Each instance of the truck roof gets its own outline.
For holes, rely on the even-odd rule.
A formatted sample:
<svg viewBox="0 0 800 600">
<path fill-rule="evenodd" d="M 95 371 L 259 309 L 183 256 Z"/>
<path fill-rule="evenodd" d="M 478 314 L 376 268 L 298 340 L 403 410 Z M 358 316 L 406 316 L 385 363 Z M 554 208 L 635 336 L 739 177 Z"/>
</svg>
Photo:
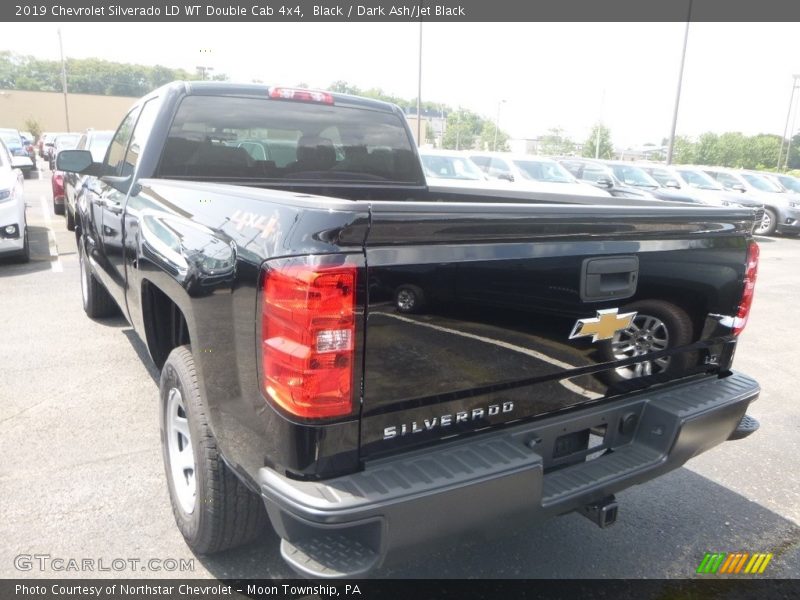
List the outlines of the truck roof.
<svg viewBox="0 0 800 600">
<path fill-rule="evenodd" d="M 260 97 L 269 97 L 270 90 L 276 87 L 281 87 L 293 89 L 308 89 L 295 86 L 272 86 L 264 84 L 211 81 L 176 81 L 159 88 L 188 95 L 222 95 Z M 336 105 L 375 110 L 390 113 L 402 112 L 399 107 L 391 103 L 369 98 L 333 92 L 325 91 L 332 96 Z"/>
</svg>

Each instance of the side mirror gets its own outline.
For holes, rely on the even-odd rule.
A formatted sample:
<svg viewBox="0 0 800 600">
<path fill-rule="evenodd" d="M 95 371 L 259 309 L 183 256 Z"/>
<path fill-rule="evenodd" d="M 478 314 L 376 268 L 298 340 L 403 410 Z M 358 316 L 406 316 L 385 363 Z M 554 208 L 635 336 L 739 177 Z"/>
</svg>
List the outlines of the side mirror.
<svg viewBox="0 0 800 600">
<path fill-rule="evenodd" d="M 57 170 L 78 173 L 85 173 L 93 163 L 93 158 L 91 152 L 84 150 L 63 150 L 56 155 L 56 166 Z"/>
<path fill-rule="evenodd" d="M 742 193 L 746 192 L 746 188 L 741 184 L 733 184 L 730 189 L 736 191 L 738 191 Z"/>
<path fill-rule="evenodd" d="M 668 188 L 680 189 L 680 184 L 675 180 L 670 179 L 672 180 L 667 180 L 665 183 L 665 187 Z"/>
<path fill-rule="evenodd" d="M 511 182 L 515 181 L 514 180 L 514 176 L 509 173 L 499 173 L 497 176 L 498 179 L 505 180 Z"/>
<path fill-rule="evenodd" d="M 597 186 L 602 188 L 609 189 L 613 187 L 613 182 L 610 178 L 606 177 L 600 177 L 594 182 Z"/>
</svg>

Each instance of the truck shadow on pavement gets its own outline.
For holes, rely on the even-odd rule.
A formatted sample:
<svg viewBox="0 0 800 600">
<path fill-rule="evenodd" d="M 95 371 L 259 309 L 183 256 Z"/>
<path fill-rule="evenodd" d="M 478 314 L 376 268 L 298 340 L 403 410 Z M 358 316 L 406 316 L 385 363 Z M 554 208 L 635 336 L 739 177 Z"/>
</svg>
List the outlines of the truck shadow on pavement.
<svg viewBox="0 0 800 600">
<path fill-rule="evenodd" d="M 30 251 L 30 262 L 22 263 L 15 257 L 11 256 L 0 255 L 0 277 L 18 276 L 50 269 L 50 262 L 57 257 L 50 257 L 49 246 L 48 229 L 45 227 L 27 226 Z"/>
<path fill-rule="evenodd" d="M 377 578 L 692 578 L 705 552 L 772 552 L 774 556 L 765 574 L 769 577 L 800 577 L 800 526 L 685 467 L 644 485 L 633 488 L 616 495 L 620 506 L 619 522 L 604 531 L 575 513 L 537 525 L 519 524 L 513 536 L 490 539 L 465 536 L 442 548 L 417 547 L 411 550 L 412 559 L 402 563 L 387 564 L 371 574 Z M 271 532 L 260 543 L 211 557 L 196 557 L 217 578 L 261 578 L 298 577 L 280 559 L 277 536 Z M 425 522 L 402 524 L 411 527 L 426 527 Z"/>
</svg>

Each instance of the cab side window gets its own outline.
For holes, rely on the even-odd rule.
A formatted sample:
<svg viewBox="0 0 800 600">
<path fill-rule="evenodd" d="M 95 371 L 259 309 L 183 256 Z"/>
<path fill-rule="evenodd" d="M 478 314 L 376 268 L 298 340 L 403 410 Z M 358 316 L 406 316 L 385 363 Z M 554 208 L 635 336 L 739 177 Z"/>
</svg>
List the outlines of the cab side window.
<svg viewBox="0 0 800 600">
<path fill-rule="evenodd" d="M 133 128 L 139 113 L 139 107 L 135 107 L 124 119 L 114 135 L 107 152 L 103 170 L 106 175 L 119 175 L 122 169 L 128 146 L 133 132 Z"/>
<path fill-rule="evenodd" d="M 150 99 L 143 105 L 131 137 L 124 160 L 122 162 L 119 174 L 122 176 L 127 176 L 132 175 L 139 161 L 141 153 L 153 128 L 154 123 L 158 113 L 158 104 L 155 99 Z"/>
</svg>

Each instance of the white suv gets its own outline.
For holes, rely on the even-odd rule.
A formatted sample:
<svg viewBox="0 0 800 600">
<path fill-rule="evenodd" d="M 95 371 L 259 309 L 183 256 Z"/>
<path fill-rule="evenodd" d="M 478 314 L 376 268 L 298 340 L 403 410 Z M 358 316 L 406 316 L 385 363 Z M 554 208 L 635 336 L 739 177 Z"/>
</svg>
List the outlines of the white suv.
<svg viewBox="0 0 800 600">
<path fill-rule="evenodd" d="M 23 175 L 18 166 L 21 162 L 21 157 L 12 157 L 3 141 L 0 139 L 0 258 L 15 256 L 23 262 L 29 261 L 29 249 L 25 210 L 25 204 L 23 196 Z"/>
</svg>

